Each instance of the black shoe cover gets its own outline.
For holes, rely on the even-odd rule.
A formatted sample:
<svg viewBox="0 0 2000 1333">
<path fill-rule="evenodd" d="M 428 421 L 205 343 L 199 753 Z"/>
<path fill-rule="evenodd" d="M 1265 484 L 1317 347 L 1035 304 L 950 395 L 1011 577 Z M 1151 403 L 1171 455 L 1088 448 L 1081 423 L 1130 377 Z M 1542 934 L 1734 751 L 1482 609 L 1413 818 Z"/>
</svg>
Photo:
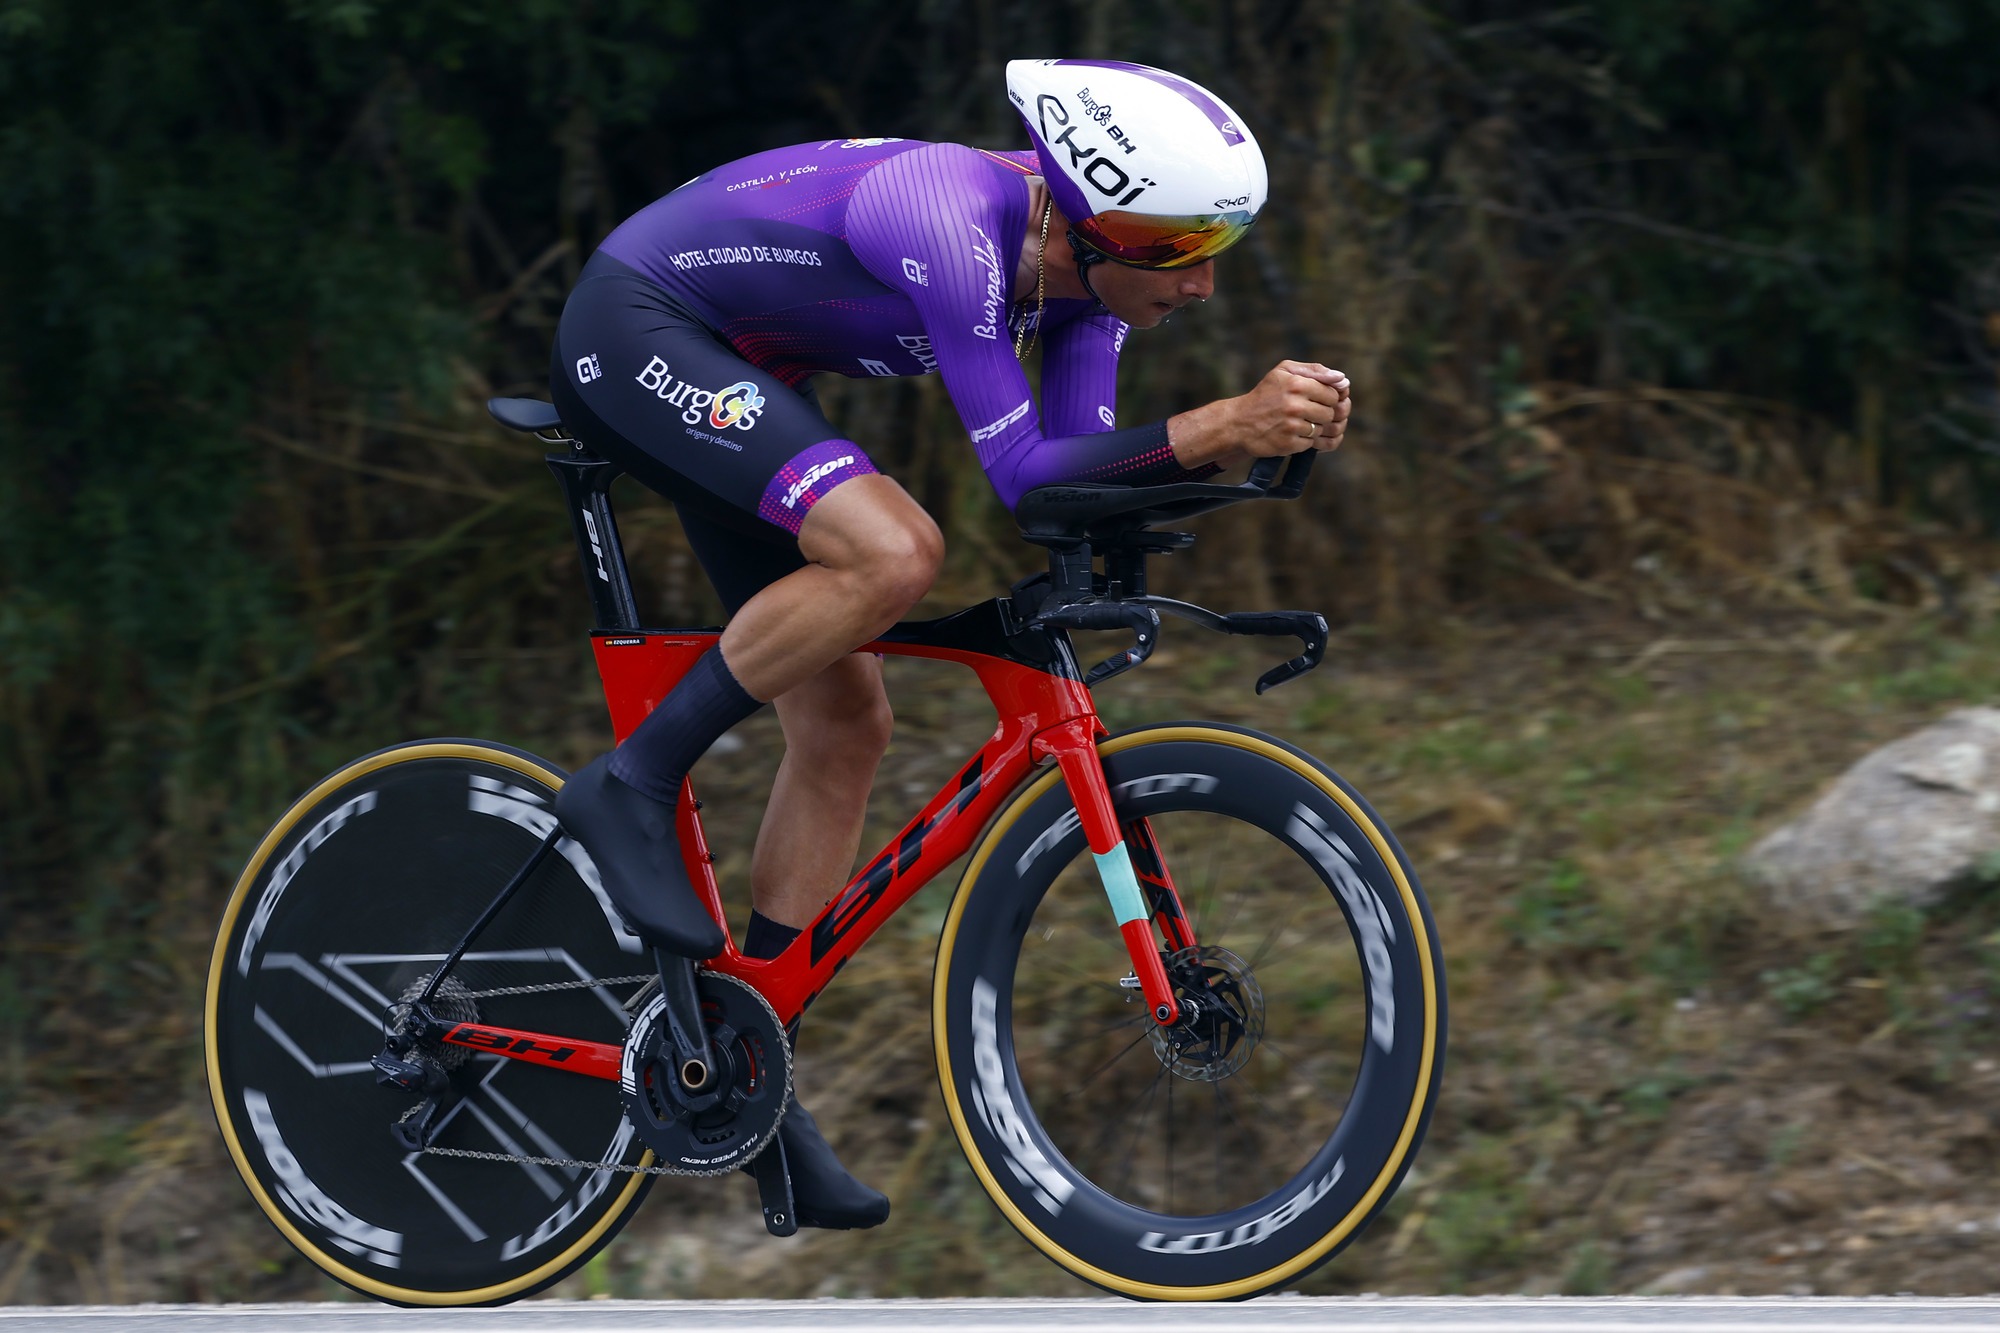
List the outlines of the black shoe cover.
<svg viewBox="0 0 2000 1333">
<path fill-rule="evenodd" d="M 687 958 L 709 959 L 723 951 L 724 932 L 701 903 L 689 881 L 676 836 L 674 807 L 652 799 L 611 775 L 608 755 L 597 758 L 569 779 L 558 794 L 553 808 L 564 830 L 586 849 L 600 872 L 609 897 L 635 933 L 648 944 Z"/>
<path fill-rule="evenodd" d="M 880 1225 L 890 1216 L 890 1199 L 852 1176 L 841 1164 L 809 1113 L 793 1098 L 779 1124 L 778 1137 L 783 1144 L 792 1185 L 795 1215 L 800 1226 L 834 1230 L 864 1229 Z"/>
</svg>

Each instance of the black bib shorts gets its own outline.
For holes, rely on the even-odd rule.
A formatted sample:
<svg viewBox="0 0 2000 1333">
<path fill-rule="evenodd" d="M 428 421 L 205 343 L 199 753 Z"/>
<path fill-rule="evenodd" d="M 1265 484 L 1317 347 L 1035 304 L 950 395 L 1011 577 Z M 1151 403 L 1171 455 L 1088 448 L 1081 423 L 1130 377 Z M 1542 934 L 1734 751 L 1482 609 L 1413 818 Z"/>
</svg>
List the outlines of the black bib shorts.
<svg viewBox="0 0 2000 1333">
<path fill-rule="evenodd" d="M 624 263 L 599 252 L 588 261 L 562 312 L 554 344 L 551 378 L 552 399 L 574 438 L 674 503 L 696 556 L 731 616 L 759 590 L 807 563 L 796 545 L 799 528 L 811 507 L 844 481 L 879 471 L 864 451 L 827 422 L 809 385 L 796 391 L 742 358 L 683 303 Z"/>
</svg>

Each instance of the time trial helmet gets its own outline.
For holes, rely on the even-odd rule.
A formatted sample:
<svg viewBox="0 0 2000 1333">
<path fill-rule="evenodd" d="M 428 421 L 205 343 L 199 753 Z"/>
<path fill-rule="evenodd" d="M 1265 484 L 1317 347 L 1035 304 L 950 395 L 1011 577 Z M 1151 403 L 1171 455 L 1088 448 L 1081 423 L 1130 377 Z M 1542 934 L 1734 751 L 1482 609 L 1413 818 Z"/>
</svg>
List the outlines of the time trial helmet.
<svg viewBox="0 0 2000 1333">
<path fill-rule="evenodd" d="M 1006 69 L 1008 95 L 1026 123 L 1054 199 L 1069 220 L 1073 236 L 1105 257 L 1136 267 L 1166 269 L 1188 267 L 1219 254 L 1241 239 L 1267 200 L 1268 176 L 1260 148 L 1233 110 L 1199 85 L 1163 70 L 1128 62 L 1077 60 L 1013 60 Z"/>
</svg>

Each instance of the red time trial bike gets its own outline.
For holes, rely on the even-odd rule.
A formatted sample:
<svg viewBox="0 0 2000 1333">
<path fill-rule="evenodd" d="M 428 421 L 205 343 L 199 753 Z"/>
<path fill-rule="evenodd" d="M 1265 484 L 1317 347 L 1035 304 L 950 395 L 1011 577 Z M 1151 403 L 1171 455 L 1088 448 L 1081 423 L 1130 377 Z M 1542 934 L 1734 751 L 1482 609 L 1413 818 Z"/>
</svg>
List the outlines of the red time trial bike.
<svg viewBox="0 0 2000 1333">
<path fill-rule="evenodd" d="M 1239 1299 L 1286 1284 L 1338 1252 L 1382 1209 L 1418 1151 L 1439 1088 L 1446 1029 L 1445 983 L 1436 931 L 1415 874 L 1381 818 L 1327 766 L 1287 743 L 1243 728 L 1191 721 L 1106 734 L 1090 687 L 1144 661 L 1167 614 L 1230 634 L 1300 637 L 1305 651 L 1262 676 L 1259 693 L 1320 663 L 1326 622 L 1303 612 L 1218 613 L 1147 593 L 1146 560 L 1194 540 L 1165 526 L 1230 503 L 1298 496 L 1314 455 L 1259 463 L 1243 485 L 1047 486 L 1016 508 L 1024 538 L 1049 550 L 1049 570 L 956 615 L 899 625 L 867 649 L 970 667 L 993 702 L 996 730 L 780 957 L 759 962 L 730 945 L 700 963 L 647 949 L 609 903 L 596 869 L 551 813 L 565 774 L 545 759 L 493 742 L 445 738 L 398 745 L 355 760 L 308 790 L 263 837 L 229 898 L 211 962 L 205 1012 L 206 1072 L 223 1139 L 256 1204 L 298 1249 L 333 1278 L 391 1303 L 499 1304 L 547 1287 L 608 1244 L 658 1178 L 752 1171 L 771 1232 L 796 1230 L 778 1127 L 791 1085 L 785 1028 L 918 888 L 970 851 L 937 946 L 931 1019 L 945 1114 L 981 1186 L 1027 1241 L 1077 1277 L 1134 1298 Z M 608 493 L 616 469 L 564 437 L 553 408 L 531 400 L 494 400 L 496 418 L 566 447 L 548 459 L 564 490 L 596 615 L 592 643 L 617 737 L 628 735 L 720 631 L 640 628 Z M 692 881 L 719 923 L 725 920 L 692 789 L 680 801 L 679 833 Z M 1084 671 L 1069 632 L 1127 631 L 1131 646 Z"/>
</svg>

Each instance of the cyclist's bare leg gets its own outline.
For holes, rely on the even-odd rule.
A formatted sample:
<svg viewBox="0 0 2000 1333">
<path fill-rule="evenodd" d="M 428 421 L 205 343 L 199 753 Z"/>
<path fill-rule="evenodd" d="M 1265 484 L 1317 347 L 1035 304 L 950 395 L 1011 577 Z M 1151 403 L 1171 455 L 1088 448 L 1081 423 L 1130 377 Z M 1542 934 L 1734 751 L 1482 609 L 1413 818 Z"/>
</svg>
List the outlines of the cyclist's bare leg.
<svg viewBox="0 0 2000 1333">
<path fill-rule="evenodd" d="M 935 524 L 898 484 L 878 474 L 847 481 L 813 507 L 800 531 L 800 548 L 811 564 L 767 586 L 740 609 L 722 637 L 721 653 L 747 694 L 776 701 L 788 746 L 753 861 L 753 892 L 759 911 L 784 927 L 804 925 L 842 880 L 854 857 L 869 784 L 887 740 L 890 720 L 877 662 L 852 651 L 899 620 L 930 587 L 942 557 L 942 541 Z M 845 1170 L 810 1114 L 794 1099 L 778 1129 L 792 1177 L 795 1211 L 801 1225 L 836 1228 L 870 1227 L 888 1218 L 890 1201 Z"/>
<path fill-rule="evenodd" d="M 849 654 L 773 701 L 784 731 L 786 748 L 757 839 L 751 870 L 752 903 L 760 914 L 788 927 L 803 928 L 846 882 L 859 847 L 868 794 L 894 722 L 882 683 L 881 664 L 873 654 Z"/>
<path fill-rule="evenodd" d="M 802 525 L 798 548 L 810 563 L 763 588 L 737 611 L 716 650 L 702 656 L 642 725 L 612 753 L 578 771 L 558 799 L 556 812 L 567 830 L 607 869 L 606 886 L 613 901 L 641 935 L 689 957 L 710 958 L 722 948 L 722 931 L 701 906 L 687 880 L 673 832 L 672 805 L 682 777 L 717 736 L 760 706 L 797 688 L 897 621 L 930 587 L 942 557 L 942 540 L 935 523 L 897 483 L 877 473 L 845 481 L 813 506 Z"/>
<path fill-rule="evenodd" d="M 722 655 L 741 687 L 756 699 L 770 701 L 796 688 L 898 621 L 931 587 L 942 559 L 943 541 L 936 524 L 896 481 L 873 473 L 844 482 L 813 507 L 800 530 L 799 548 L 811 564 L 767 586 L 739 610 L 721 638 Z"/>
</svg>

